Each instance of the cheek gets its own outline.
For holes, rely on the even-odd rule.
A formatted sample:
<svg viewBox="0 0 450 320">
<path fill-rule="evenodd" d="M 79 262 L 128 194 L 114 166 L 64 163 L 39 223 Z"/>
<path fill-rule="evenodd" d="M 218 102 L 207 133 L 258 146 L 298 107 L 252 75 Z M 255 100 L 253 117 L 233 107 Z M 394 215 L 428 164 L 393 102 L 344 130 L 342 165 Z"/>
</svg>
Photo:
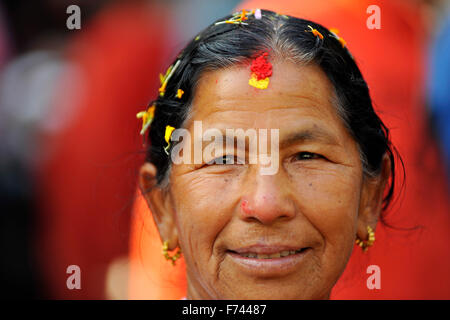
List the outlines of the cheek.
<svg viewBox="0 0 450 320">
<path fill-rule="evenodd" d="M 302 191 L 298 193 L 298 202 L 301 206 L 300 209 L 303 214 L 320 234 L 323 240 L 323 244 L 319 255 L 322 272 L 322 276 L 330 283 L 334 283 L 343 271 L 350 257 L 353 247 L 354 236 L 356 231 L 357 220 L 360 196 L 361 183 L 361 179 L 356 170 L 350 170 L 346 168 L 343 170 L 339 170 L 323 172 L 311 172 L 303 175 L 294 180 L 296 189 Z"/>
<path fill-rule="evenodd" d="M 301 176 L 295 174 L 291 175 L 295 190 L 298 190 L 297 197 L 300 210 L 323 237 L 326 245 L 326 250 L 332 248 L 338 250 L 348 249 L 352 247 L 352 240 L 355 232 L 360 198 L 362 175 L 358 173 L 358 168 L 351 168 L 345 167 L 332 170 L 313 170 L 302 172 Z"/>
<path fill-rule="evenodd" d="M 194 173 L 183 176 L 173 179 L 177 182 L 172 185 L 172 190 L 175 195 L 175 204 L 177 220 L 177 227 L 181 245 L 189 246 L 188 248 L 184 248 L 185 256 L 190 257 L 195 261 L 211 262 L 215 241 L 232 217 L 235 203 L 234 197 L 237 196 L 235 188 L 235 179 L 228 177 L 203 175 Z"/>
</svg>

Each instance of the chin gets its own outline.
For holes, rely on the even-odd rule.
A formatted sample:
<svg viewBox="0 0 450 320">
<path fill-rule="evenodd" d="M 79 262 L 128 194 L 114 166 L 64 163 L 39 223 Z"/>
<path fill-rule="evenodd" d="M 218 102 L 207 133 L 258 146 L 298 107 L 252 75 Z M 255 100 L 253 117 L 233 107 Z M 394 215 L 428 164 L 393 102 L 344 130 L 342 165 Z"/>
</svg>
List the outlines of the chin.
<svg viewBox="0 0 450 320">
<path fill-rule="evenodd" d="M 272 292 L 268 292 L 264 293 L 260 292 L 255 292 L 252 294 L 239 295 L 235 295 L 228 297 L 222 299 L 229 300 L 328 300 L 331 293 L 323 294 L 307 294 L 295 292 L 284 292 L 276 291 L 276 289 L 273 289 Z"/>
<path fill-rule="evenodd" d="M 227 285 L 227 293 L 225 293 L 221 299 L 232 300 L 238 299 L 239 300 L 328 300 L 332 289 L 328 287 L 325 289 L 319 290 L 324 286 L 317 285 L 313 287 L 311 283 L 307 284 L 300 280 L 295 281 L 291 280 L 287 283 L 277 279 L 262 279 L 246 284 L 244 280 L 235 284 L 236 288 L 234 290 L 232 286 Z M 229 292 L 230 289 L 233 292 Z"/>
</svg>

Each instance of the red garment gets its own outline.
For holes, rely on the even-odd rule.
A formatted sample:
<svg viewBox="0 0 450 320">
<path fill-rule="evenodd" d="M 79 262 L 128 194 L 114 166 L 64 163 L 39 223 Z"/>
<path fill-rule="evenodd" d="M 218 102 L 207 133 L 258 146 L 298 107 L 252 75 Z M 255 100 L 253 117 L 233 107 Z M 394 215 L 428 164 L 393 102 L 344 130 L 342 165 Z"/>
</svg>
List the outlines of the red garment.
<svg viewBox="0 0 450 320">
<path fill-rule="evenodd" d="M 53 137 L 45 137 L 44 146 L 52 152 L 49 159 L 39 171 L 37 180 L 40 210 L 37 251 L 41 262 L 41 269 L 49 298 L 67 298 L 100 299 L 105 298 L 105 281 L 108 265 L 116 258 L 127 255 L 131 211 L 139 166 L 143 163 L 142 138 L 139 134 L 140 123 L 136 116 L 137 112 L 143 110 L 159 86 L 158 73 L 162 71 L 170 58 L 167 52 L 168 43 L 167 36 L 171 31 L 164 8 L 146 3 L 121 3 L 109 8 L 94 19 L 93 23 L 84 25 L 68 50 L 67 59 L 80 69 L 82 78 L 78 82 L 69 75 L 70 91 L 61 91 L 56 100 L 56 106 L 73 105 L 73 114 L 69 125 Z M 81 267 L 81 290 L 68 290 L 66 286 L 66 267 L 73 264 Z"/>
</svg>

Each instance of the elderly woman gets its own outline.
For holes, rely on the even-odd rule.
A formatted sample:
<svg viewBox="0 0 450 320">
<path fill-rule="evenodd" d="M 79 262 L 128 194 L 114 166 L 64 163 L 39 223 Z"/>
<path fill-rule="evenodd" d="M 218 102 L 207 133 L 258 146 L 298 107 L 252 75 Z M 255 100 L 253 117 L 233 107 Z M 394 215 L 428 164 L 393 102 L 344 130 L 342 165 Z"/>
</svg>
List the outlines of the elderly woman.
<svg viewBox="0 0 450 320">
<path fill-rule="evenodd" d="M 374 231 L 392 197 L 395 173 L 393 151 L 386 128 L 373 109 L 368 88 L 343 39 L 333 32 L 313 22 L 262 10 L 240 12 L 217 21 L 202 32 L 180 53 L 161 81 L 159 95 L 146 111 L 137 115 L 143 118 L 142 134 L 148 134 L 147 161 L 140 170 L 140 185 L 151 210 L 163 244 L 164 255 L 174 263 L 181 253 L 186 261 L 187 299 L 327 299 L 334 285 L 344 270 L 356 242 L 365 251 L 375 242 Z M 230 132 L 246 133 L 230 136 Z"/>
</svg>

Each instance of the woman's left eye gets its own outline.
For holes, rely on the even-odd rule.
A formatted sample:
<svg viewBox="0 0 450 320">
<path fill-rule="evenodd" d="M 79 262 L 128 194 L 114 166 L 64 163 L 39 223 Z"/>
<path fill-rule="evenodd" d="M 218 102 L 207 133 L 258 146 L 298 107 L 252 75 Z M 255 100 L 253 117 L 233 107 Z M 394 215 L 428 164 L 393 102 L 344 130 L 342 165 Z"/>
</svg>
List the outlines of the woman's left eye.
<svg viewBox="0 0 450 320">
<path fill-rule="evenodd" d="M 320 155 L 315 153 L 307 152 L 299 152 L 301 153 L 297 153 L 294 157 L 295 159 L 293 160 L 311 160 L 323 158 L 324 157 Z"/>
<path fill-rule="evenodd" d="M 223 155 L 225 156 L 218 157 L 208 162 L 207 161 L 207 165 L 212 165 L 216 164 L 223 165 L 240 164 L 240 163 L 237 158 L 233 155 Z"/>
</svg>

